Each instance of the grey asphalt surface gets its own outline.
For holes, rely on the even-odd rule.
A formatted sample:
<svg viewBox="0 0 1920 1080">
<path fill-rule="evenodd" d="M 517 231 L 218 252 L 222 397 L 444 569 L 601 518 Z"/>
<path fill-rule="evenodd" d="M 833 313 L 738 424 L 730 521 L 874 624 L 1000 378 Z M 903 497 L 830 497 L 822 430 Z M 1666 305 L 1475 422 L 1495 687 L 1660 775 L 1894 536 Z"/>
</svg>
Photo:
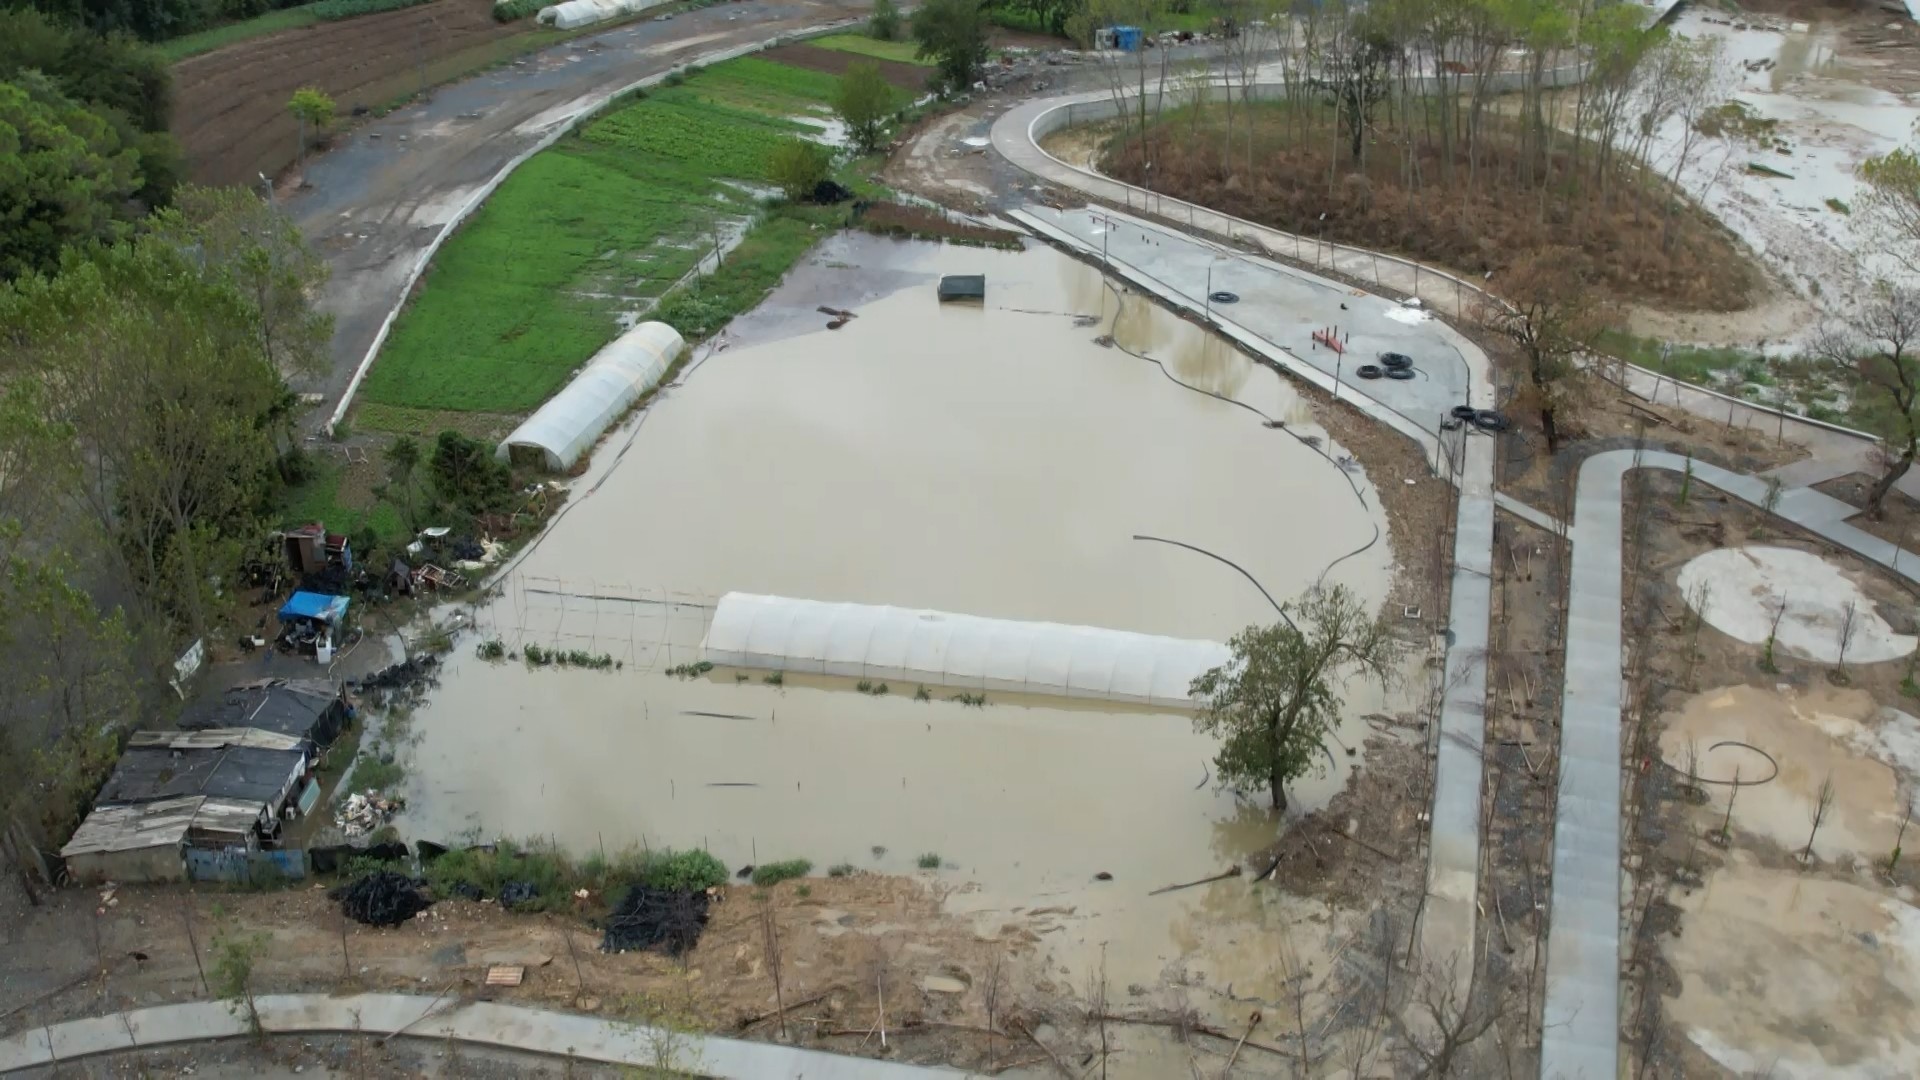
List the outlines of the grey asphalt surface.
<svg viewBox="0 0 1920 1080">
<path fill-rule="evenodd" d="M 400 294 L 419 256 L 462 205 L 508 163 L 595 100 L 634 81 L 717 52 L 823 24 L 864 17 L 868 5 L 827 0 L 748 0 L 681 14 L 665 22 L 641 21 L 567 43 L 432 92 L 428 98 L 357 128 L 306 166 L 306 186 L 281 202 L 332 269 L 319 306 L 336 317 L 331 368 L 324 376 L 297 381 L 296 389 L 336 401 Z M 317 410 L 313 423 L 324 420 L 325 410 Z"/>
</svg>

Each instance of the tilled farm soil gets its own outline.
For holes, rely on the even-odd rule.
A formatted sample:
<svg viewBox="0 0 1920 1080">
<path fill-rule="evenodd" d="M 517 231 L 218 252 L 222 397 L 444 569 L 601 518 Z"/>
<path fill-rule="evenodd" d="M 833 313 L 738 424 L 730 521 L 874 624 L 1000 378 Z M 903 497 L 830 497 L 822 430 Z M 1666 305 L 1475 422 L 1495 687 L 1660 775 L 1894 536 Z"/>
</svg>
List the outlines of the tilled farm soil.
<svg viewBox="0 0 1920 1080">
<path fill-rule="evenodd" d="M 436 0 L 413 8 L 305 27 L 246 41 L 188 59 L 174 66 L 175 96 L 172 130 L 185 149 L 194 181 L 209 184 L 253 184 L 261 172 L 273 177 L 296 159 L 298 124 L 286 107 L 294 90 L 315 85 L 335 99 L 344 122 L 358 108 L 375 109 L 417 89 L 423 77 L 431 84 L 440 65 L 460 54 L 517 36 L 554 35 L 534 29 L 529 21 L 503 25 L 492 18 L 490 0 Z"/>
<path fill-rule="evenodd" d="M 928 79 L 933 72 L 932 68 L 868 57 L 858 54 L 803 44 L 781 46 L 767 50 L 763 54 L 766 59 L 796 67 L 842 76 L 853 65 L 864 61 L 876 64 L 887 82 L 901 89 L 915 93 L 926 92 Z"/>
</svg>

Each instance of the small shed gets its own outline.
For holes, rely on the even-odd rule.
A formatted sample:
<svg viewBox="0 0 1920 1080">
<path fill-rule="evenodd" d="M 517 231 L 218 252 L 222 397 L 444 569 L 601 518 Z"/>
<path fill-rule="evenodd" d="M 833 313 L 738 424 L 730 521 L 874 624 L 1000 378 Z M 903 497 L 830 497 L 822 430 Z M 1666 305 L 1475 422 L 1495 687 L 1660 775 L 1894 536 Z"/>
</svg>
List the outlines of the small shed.
<svg viewBox="0 0 1920 1080">
<path fill-rule="evenodd" d="M 985 282 L 985 275 L 949 275 L 941 277 L 938 287 L 938 298 L 942 303 L 960 300 L 984 300 Z"/>
<path fill-rule="evenodd" d="M 304 743 L 295 750 L 248 744 L 254 740 L 247 739 L 220 746 L 129 745 L 96 799 L 96 806 L 128 805 L 197 795 L 251 805 L 251 816 L 269 830 L 309 766 L 309 755 Z M 206 733 L 180 733 L 176 738 L 189 740 L 204 737 Z"/>
<path fill-rule="evenodd" d="M 95 807 L 60 852 L 69 875 L 81 885 L 109 881 L 133 883 L 183 881 L 187 878 L 184 851 L 187 834 L 204 799 L 196 796 L 164 799 L 137 804 Z"/>
</svg>

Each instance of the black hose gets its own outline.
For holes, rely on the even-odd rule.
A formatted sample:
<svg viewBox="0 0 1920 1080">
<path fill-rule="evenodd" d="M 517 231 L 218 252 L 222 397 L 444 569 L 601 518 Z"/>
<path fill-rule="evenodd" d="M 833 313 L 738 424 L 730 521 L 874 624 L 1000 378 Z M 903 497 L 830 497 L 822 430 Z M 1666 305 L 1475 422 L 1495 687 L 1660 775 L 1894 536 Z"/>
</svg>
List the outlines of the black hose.
<svg viewBox="0 0 1920 1080">
<path fill-rule="evenodd" d="M 1248 403 L 1184 382 L 1173 374 L 1162 361 L 1140 352 L 1136 352 L 1123 344 L 1115 336 L 1114 347 L 1130 356 L 1155 364 L 1166 378 L 1184 388 L 1246 410 L 1261 418 L 1266 425 L 1284 431 L 1301 444 L 1316 452 L 1345 479 L 1363 510 L 1370 514 L 1371 509 L 1362 491 L 1349 473 L 1315 442 L 1294 432 L 1274 417 L 1268 416 Z M 1368 550 L 1378 542 L 1381 534 L 1378 524 L 1370 521 L 1374 533 L 1367 543 L 1329 562 L 1316 579 L 1316 586 L 1320 585 L 1335 566 Z M 1124 296 L 1109 278 L 1103 276 L 1103 282 L 1116 298 L 1116 330 L 1120 307 L 1124 302 Z M 1255 581 L 1255 585 L 1273 603 L 1273 598 Z M 1221 558 L 1197 548 L 1192 549 L 1217 559 Z M 1228 564 L 1245 575 L 1246 571 L 1229 562 Z M 1274 606 L 1279 609 L 1277 601 Z"/>
</svg>

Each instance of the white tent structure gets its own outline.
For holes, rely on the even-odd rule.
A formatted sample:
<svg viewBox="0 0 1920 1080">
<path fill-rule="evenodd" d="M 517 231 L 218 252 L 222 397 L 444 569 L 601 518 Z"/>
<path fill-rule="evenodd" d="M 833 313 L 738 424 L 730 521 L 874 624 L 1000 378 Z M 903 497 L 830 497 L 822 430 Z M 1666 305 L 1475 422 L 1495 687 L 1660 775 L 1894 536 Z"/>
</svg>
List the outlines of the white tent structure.
<svg viewBox="0 0 1920 1080">
<path fill-rule="evenodd" d="M 633 328 L 599 351 L 573 380 L 501 442 L 495 455 L 502 461 L 533 455 L 552 471 L 567 471 L 644 392 L 655 386 L 686 345 L 680 334 L 664 322 L 643 322 Z"/>
<path fill-rule="evenodd" d="M 1189 687 L 1194 677 L 1229 660 L 1229 649 L 1218 642 L 1164 637 L 1093 627 L 998 619 L 894 607 L 825 602 L 729 592 L 720 599 L 702 647 L 702 659 L 720 666 L 781 670 L 972 689 L 1019 692 L 1175 706 L 1190 706 Z"/>
<path fill-rule="evenodd" d="M 667 0 L 568 0 L 566 2 L 542 8 L 536 15 L 538 23 L 564 30 L 575 28 L 638 12 L 667 2 Z"/>
</svg>

